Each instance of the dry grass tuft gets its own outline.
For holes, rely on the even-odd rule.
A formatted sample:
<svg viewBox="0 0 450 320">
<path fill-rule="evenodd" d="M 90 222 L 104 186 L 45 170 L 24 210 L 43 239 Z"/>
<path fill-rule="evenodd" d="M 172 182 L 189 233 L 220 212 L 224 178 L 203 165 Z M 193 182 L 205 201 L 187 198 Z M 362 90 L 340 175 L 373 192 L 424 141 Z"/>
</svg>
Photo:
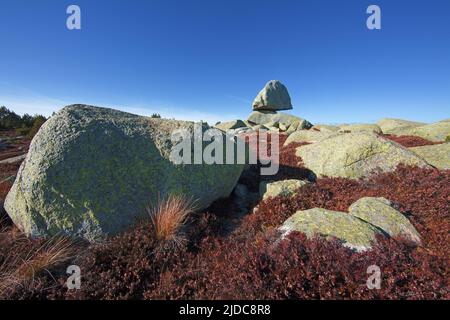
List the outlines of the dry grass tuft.
<svg viewBox="0 0 450 320">
<path fill-rule="evenodd" d="M 159 199 L 156 205 L 148 207 L 147 210 L 151 218 L 151 224 L 153 228 L 155 237 L 158 241 L 162 241 L 180 245 L 185 241 L 184 237 L 180 234 L 180 230 L 186 223 L 189 216 L 194 210 L 194 202 L 181 195 L 170 195 L 165 199 Z"/>
<path fill-rule="evenodd" d="M 3 260 L 0 266 L 0 298 L 10 296 L 17 288 L 25 288 L 31 285 L 37 277 L 45 271 L 51 274 L 50 269 L 59 265 L 67 261 L 73 257 L 73 242 L 66 238 L 56 237 L 45 242 L 37 248 L 28 243 L 32 247 L 23 255 L 17 252 L 13 252 Z M 32 242 L 24 236 L 20 237 L 14 238 L 14 242 L 19 243 L 24 242 L 18 246 L 27 247 L 26 242 Z"/>
</svg>

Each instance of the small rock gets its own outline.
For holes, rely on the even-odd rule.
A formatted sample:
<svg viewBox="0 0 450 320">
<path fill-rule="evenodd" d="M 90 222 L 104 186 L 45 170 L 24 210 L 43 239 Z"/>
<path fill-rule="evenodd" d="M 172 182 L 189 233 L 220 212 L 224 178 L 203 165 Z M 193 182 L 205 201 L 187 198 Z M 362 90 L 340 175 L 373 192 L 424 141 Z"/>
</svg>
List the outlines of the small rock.
<svg viewBox="0 0 450 320">
<path fill-rule="evenodd" d="M 314 208 L 308 210 L 298 211 L 284 222 L 280 229 L 284 237 L 293 231 L 304 233 L 308 238 L 312 238 L 316 236 L 323 236 L 327 238 L 334 237 L 341 241 L 344 246 L 360 252 L 365 251 L 371 248 L 373 243 L 376 243 L 376 234 L 382 234 L 379 230 L 370 224 L 363 221 L 356 217 L 344 212 L 333 211 L 320 208 Z"/>
<path fill-rule="evenodd" d="M 285 180 L 273 182 L 264 181 L 260 183 L 260 195 L 264 200 L 270 197 L 283 196 L 289 196 L 294 195 L 297 190 L 303 186 L 309 183 L 308 181 L 292 179 L 288 179 L 290 180 Z"/>
<path fill-rule="evenodd" d="M 26 158 L 26 154 L 22 154 L 24 155 L 21 155 L 6 159 L 0 161 L 0 164 L 12 164 L 16 163 L 21 162 Z"/>
</svg>

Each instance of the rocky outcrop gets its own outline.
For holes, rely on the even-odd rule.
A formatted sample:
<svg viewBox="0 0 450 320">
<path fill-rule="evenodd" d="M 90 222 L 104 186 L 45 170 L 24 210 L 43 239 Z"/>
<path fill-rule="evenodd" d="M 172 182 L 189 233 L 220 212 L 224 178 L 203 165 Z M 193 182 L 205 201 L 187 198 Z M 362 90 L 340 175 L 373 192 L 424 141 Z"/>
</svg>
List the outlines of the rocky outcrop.
<svg viewBox="0 0 450 320">
<path fill-rule="evenodd" d="M 425 160 L 430 164 L 439 169 L 444 170 L 450 170 L 450 143 L 448 142 L 446 143 L 438 144 L 434 145 L 430 145 L 417 147 L 412 147 L 408 149 L 412 151 Z"/>
<path fill-rule="evenodd" d="M 448 136 L 450 136 L 450 122 L 444 122 L 438 122 L 431 124 L 410 129 L 409 134 L 410 135 L 418 136 L 430 141 L 437 142 L 445 141 Z"/>
<path fill-rule="evenodd" d="M 147 118 L 110 109 L 81 105 L 72 105 L 61 110 L 44 124 L 33 140 L 26 158 L 21 166 L 14 184 L 5 201 L 5 209 L 16 225 L 29 236 L 49 236 L 60 234 L 82 237 L 90 241 L 118 233 L 135 223 L 137 219 L 146 216 L 145 207 L 170 194 L 182 194 L 189 198 L 196 199 L 196 209 L 205 208 L 217 199 L 229 196 L 236 184 L 244 165 L 175 164 L 171 159 L 170 155 L 172 148 L 171 135 L 175 129 L 185 129 L 192 133 L 194 123 L 181 121 Z M 203 132 L 208 127 L 203 126 Z"/>
<path fill-rule="evenodd" d="M 390 118 L 384 118 L 377 122 L 377 124 L 385 134 L 393 134 L 394 131 L 402 130 L 403 129 L 408 128 L 408 129 L 420 126 L 426 125 L 426 123 L 410 121 L 406 120 Z"/>
<path fill-rule="evenodd" d="M 381 128 L 377 125 L 373 124 L 352 124 L 348 125 L 344 125 L 340 127 L 339 132 L 369 132 L 382 133 L 382 132 Z"/>
<path fill-rule="evenodd" d="M 288 92 L 287 88 L 279 81 L 275 80 L 270 80 L 265 86 L 259 93 L 253 102 L 253 110 L 269 110 L 273 111 L 284 110 L 288 110 L 292 109 L 291 99 Z"/>
<path fill-rule="evenodd" d="M 247 121 L 255 125 L 262 125 L 269 126 L 269 124 L 273 126 L 274 122 L 279 124 L 282 123 L 286 126 L 286 130 L 292 127 L 296 130 L 307 129 L 311 128 L 312 124 L 306 120 L 295 116 L 280 112 L 266 111 L 255 111 L 250 114 Z"/>
<path fill-rule="evenodd" d="M 422 167 L 431 167 L 427 162 L 408 149 L 396 143 L 379 136 L 375 133 L 363 132 L 349 133 L 332 136 L 316 143 L 297 148 L 296 155 L 301 158 L 306 168 L 310 169 L 319 177 L 327 176 L 332 177 L 341 177 L 355 179 L 368 176 L 375 170 L 379 169 L 384 172 L 394 171 L 399 164 L 414 165 Z"/>
<path fill-rule="evenodd" d="M 284 237 L 291 232 L 295 231 L 303 233 L 309 238 L 320 236 L 327 238 L 336 238 L 341 241 L 343 245 L 357 251 L 364 251 L 370 249 L 376 241 L 376 236 L 397 237 L 409 240 L 417 245 L 421 244 L 420 235 L 408 219 L 392 206 L 391 202 L 384 198 L 376 198 L 366 197 L 360 199 L 352 204 L 349 209 L 349 213 L 316 208 L 297 212 L 285 221 L 283 225 L 279 229 Z"/>
</svg>

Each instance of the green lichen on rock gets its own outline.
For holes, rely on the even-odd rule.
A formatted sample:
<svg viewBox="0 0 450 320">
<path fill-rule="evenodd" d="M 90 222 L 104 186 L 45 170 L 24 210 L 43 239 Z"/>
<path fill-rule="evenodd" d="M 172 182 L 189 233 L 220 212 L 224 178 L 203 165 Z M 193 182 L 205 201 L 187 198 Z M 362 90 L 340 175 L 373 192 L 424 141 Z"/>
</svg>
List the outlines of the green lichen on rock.
<svg viewBox="0 0 450 320">
<path fill-rule="evenodd" d="M 289 180 L 284 180 L 272 182 L 265 181 L 261 182 L 259 187 L 260 195 L 264 200 L 271 197 L 282 196 L 290 196 L 294 195 L 297 190 L 303 186 L 309 183 L 308 181 L 293 179 L 287 179 Z"/>
<path fill-rule="evenodd" d="M 374 124 L 351 124 L 349 125 L 344 125 L 340 127 L 339 132 L 369 132 L 382 133 L 381 129 L 378 125 Z"/>
<path fill-rule="evenodd" d="M 328 210 L 320 208 L 314 208 L 309 210 L 299 211 L 285 221 L 280 230 L 284 236 L 293 231 L 304 233 L 309 238 L 317 236 L 323 236 L 327 238 L 334 237 L 341 241 L 344 246 L 360 251 L 364 251 L 370 249 L 372 245 L 376 240 L 376 235 L 381 233 L 377 228 L 347 213 Z"/>
<path fill-rule="evenodd" d="M 426 123 L 412 121 L 400 119 L 390 118 L 384 118 L 377 122 L 377 124 L 385 134 L 395 134 L 395 132 L 400 132 L 398 131 L 403 130 L 406 128 L 410 129 L 416 127 L 426 125 Z"/>
<path fill-rule="evenodd" d="M 439 169 L 444 170 L 450 170 L 450 143 L 448 142 L 446 143 L 438 144 L 434 145 L 430 145 L 417 147 L 412 147 L 408 149 L 412 151 L 425 160 L 430 164 Z"/>
<path fill-rule="evenodd" d="M 173 193 L 185 195 L 196 200 L 197 209 L 205 208 L 218 198 L 227 197 L 233 189 L 243 169 L 243 165 L 174 164 L 169 157 L 172 149 L 171 134 L 175 129 L 186 129 L 193 133 L 194 122 L 190 122 L 148 118 L 114 110 L 83 105 L 72 105 L 64 108 L 44 124 L 32 141 L 27 157 L 21 166 L 14 184 L 5 201 L 5 209 L 16 225 L 29 236 L 49 236 L 60 234 L 82 237 L 90 241 L 120 232 L 135 223 L 137 219 L 146 215 L 144 208 L 150 203 L 156 203 L 158 196 L 163 197 Z"/>
<path fill-rule="evenodd" d="M 349 213 L 354 216 L 359 218 L 381 229 L 391 237 L 396 237 L 400 236 L 419 244 L 421 243 L 420 236 L 418 232 L 407 218 L 397 210 L 393 208 L 390 201 L 381 197 L 377 198 L 369 197 L 364 197 L 353 203 L 349 208 Z"/>
<path fill-rule="evenodd" d="M 298 147 L 296 151 L 296 155 L 301 158 L 305 166 L 314 172 L 317 177 L 329 176 L 330 177 L 341 177 L 355 179 L 368 176 L 379 168 L 383 172 L 394 171 L 399 164 L 413 165 L 426 168 L 431 166 L 424 160 L 406 148 L 394 142 L 381 137 L 374 133 L 364 132 L 358 132 L 356 133 L 351 133 L 336 135 L 309 145 Z"/>
<path fill-rule="evenodd" d="M 289 135 L 284 144 L 285 147 L 291 143 L 309 142 L 311 143 L 323 140 L 337 134 L 336 132 L 324 131 L 325 132 L 313 130 L 309 129 L 311 130 L 298 130 Z"/>
</svg>

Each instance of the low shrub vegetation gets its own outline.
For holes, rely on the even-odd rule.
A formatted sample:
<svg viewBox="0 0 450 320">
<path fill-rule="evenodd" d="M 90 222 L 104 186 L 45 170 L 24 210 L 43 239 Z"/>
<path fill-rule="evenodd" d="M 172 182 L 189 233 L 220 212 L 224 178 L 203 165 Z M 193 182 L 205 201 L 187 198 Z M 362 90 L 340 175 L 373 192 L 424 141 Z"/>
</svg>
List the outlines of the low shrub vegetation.
<svg viewBox="0 0 450 320">
<path fill-rule="evenodd" d="M 170 196 L 149 207 L 149 218 L 138 223 L 123 234 L 108 238 L 102 242 L 88 245 L 68 242 L 45 244 L 44 240 L 29 240 L 7 221 L 0 237 L 0 262 L 3 287 L 3 298 L 10 299 L 449 299 L 448 280 L 448 263 L 450 219 L 450 171 L 405 166 L 400 165 L 395 172 L 375 174 L 365 180 L 353 180 L 342 178 L 320 178 L 303 187 L 291 198 L 280 196 L 261 201 L 243 217 L 235 217 L 236 208 L 232 198 L 216 201 L 207 210 L 193 212 L 192 202 L 180 196 Z M 380 238 L 371 250 L 359 253 L 344 247 L 336 240 L 329 241 L 322 238 L 307 239 L 302 233 L 291 233 L 286 239 L 279 241 L 278 227 L 296 211 L 318 207 L 345 212 L 354 201 L 367 196 L 388 198 L 408 218 L 422 236 L 422 246 L 414 246 L 398 238 Z M 302 161 L 294 155 L 297 144 L 282 147 L 285 137 L 280 135 L 280 172 L 276 179 L 309 179 L 310 172 L 302 166 Z M 81 290 L 68 290 L 65 284 L 67 277 L 65 270 L 69 264 L 79 265 L 81 272 Z M 367 268 L 372 265 L 380 266 L 382 279 L 380 290 L 367 289 Z M 260 181 L 258 164 L 239 180 L 251 190 L 256 191 Z M 0 197 L 5 195 L 11 184 L 4 184 Z"/>
</svg>

